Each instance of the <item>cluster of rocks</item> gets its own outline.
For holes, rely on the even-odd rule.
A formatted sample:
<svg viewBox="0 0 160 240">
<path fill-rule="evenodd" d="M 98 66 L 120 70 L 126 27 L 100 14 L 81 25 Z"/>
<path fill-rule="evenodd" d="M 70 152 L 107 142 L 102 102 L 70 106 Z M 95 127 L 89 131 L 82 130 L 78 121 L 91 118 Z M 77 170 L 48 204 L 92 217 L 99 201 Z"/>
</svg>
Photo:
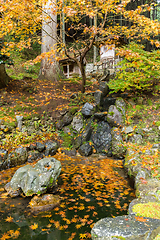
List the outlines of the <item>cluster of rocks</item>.
<svg viewBox="0 0 160 240">
<path fill-rule="evenodd" d="M 13 151 L 8 154 L 8 151 L 4 149 L 0 149 L 0 170 L 12 167 L 23 164 L 28 161 L 28 162 L 32 162 L 35 160 L 40 159 L 46 156 L 52 156 L 56 154 L 58 147 L 58 143 L 55 141 L 48 141 L 44 143 L 38 142 L 37 142 L 34 144 L 30 144 L 30 146 L 28 147 L 23 147 L 21 146 L 17 148 Z"/>
<path fill-rule="evenodd" d="M 128 148 L 126 154 L 124 161 L 124 165 L 128 172 L 130 176 L 134 177 L 136 198 L 130 204 L 128 210 L 128 215 L 117 217 L 113 219 L 108 217 L 100 220 L 96 223 L 92 229 L 91 234 L 93 240 L 98 240 L 125 239 L 130 240 L 134 239 L 145 240 L 153 240 L 160 232 L 160 220 L 154 218 L 146 217 L 136 217 L 139 216 L 143 216 L 145 213 L 144 208 L 146 204 L 151 207 L 151 214 L 153 206 L 151 203 L 156 203 L 155 208 L 160 208 L 160 181 L 156 178 L 151 177 L 151 172 L 142 165 L 142 160 L 141 155 L 145 154 L 148 159 L 152 157 L 154 154 L 158 153 L 158 147 L 155 143 L 155 147 L 142 153 L 141 151 L 137 152 L 135 149 Z M 140 212 L 134 208 L 140 204 L 140 206 L 142 211 Z"/>
<path fill-rule="evenodd" d="M 86 156 L 91 155 L 94 148 L 98 154 L 99 153 L 117 158 L 124 159 L 124 165 L 128 171 L 129 175 L 134 177 L 136 193 L 137 199 L 133 200 L 129 207 L 129 215 L 113 218 L 106 218 L 99 221 L 95 224 L 92 230 L 92 239 L 104 240 L 115 239 L 141 239 L 151 240 L 160 232 L 160 220 L 149 218 L 143 218 L 141 222 L 139 218 L 136 218 L 136 212 L 133 210 L 135 205 L 139 203 L 146 203 L 155 202 L 160 204 L 160 181 L 151 177 L 151 172 L 142 165 L 142 152 L 137 152 L 126 143 L 130 142 L 139 145 L 143 144 L 146 140 L 152 142 L 154 146 L 149 150 L 145 150 L 146 158 L 151 158 L 154 154 L 159 154 L 160 144 L 156 142 L 160 139 L 160 130 L 157 126 L 157 133 L 151 128 L 138 129 L 136 126 L 126 126 L 126 104 L 124 99 L 127 95 L 121 95 L 121 97 L 113 96 L 109 95 L 109 89 L 107 83 L 107 78 L 104 77 L 100 83 L 99 90 L 94 93 L 95 104 L 85 103 L 82 109 L 75 109 L 71 111 L 64 109 L 59 120 L 56 124 L 56 128 L 61 131 L 61 136 L 68 146 L 72 144 L 73 151 L 68 150 L 68 153 L 74 154 L 78 151 L 81 155 Z M 56 152 L 58 148 L 57 142 L 48 141 L 50 142 L 31 144 L 29 148 L 20 147 L 11 153 L 8 154 L 6 150 L 0 148 L 0 169 L 14 166 L 28 161 L 32 161 L 37 158 L 41 158 L 49 155 L 53 156 Z M 10 185 L 6 189 L 11 193 L 20 190 L 13 186 L 12 179 Z M 26 179 L 35 172 L 35 170 L 28 168 L 27 169 Z M 23 129 L 22 123 L 22 119 L 17 118 L 19 128 Z M 31 193 L 38 193 L 35 191 L 26 190 L 27 195 Z M 38 177 L 32 178 L 39 183 L 40 183 L 40 179 Z M 21 190 L 24 188 L 24 184 L 18 183 Z M 42 188 L 40 192 L 44 193 L 46 191 Z M 46 168 L 50 170 L 50 165 Z"/>
</svg>

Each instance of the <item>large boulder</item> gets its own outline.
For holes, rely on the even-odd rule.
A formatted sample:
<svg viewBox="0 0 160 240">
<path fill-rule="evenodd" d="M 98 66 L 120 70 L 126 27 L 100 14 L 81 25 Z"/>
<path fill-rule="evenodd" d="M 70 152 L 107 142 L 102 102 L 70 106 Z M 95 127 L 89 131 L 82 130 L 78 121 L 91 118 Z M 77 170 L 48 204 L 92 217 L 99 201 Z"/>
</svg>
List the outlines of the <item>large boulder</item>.
<svg viewBox="0 0 160 240">
<path fill-rule="evenodd" d="M 12 198 L 19 195 L 21 191 L 27 196 L 32 196 L 33 194 L 37 194 L 39 195 L 46 192 L 47 190 L 56 186 L 56 181 L 61 171 L 61 164 L 59 161 L 52 157 L 48 158 L 44 158 L 37 162 L 34 168 L 30 165 L 27 165 L 18 169 L 11 180 L 5 187 L 6 190 Z"/>
<path fill-rule="evenodd" d="M 91 137 L 91 139 L 93 143 L 94 147 L 98 153 L 99 153 L 103 152 L 108 153 L 109 149 L 110 151 L 111 145 L 111 139 L 112 141 L 111 132 L 111 128 L 107 122 L 103 121 L 102 121 L 98 123 L 96 129 L 95 128 Z"/>
<path fill-rule="evenodd" d="M 111 218 L 109 217 L 102 219 L 96 223 L 93 227 L 91 231 L 91 234 L 92 240 L 109 240 L 116 239 L 135 240 L 151 240 L 155 238 L 160 232 L 160 220 L 156 219 L 148 218 L 144 217 L 137 217 L 133 215 L 125 215 L 123 216 L 119 216 L 115 218 Z"/>
</svg>

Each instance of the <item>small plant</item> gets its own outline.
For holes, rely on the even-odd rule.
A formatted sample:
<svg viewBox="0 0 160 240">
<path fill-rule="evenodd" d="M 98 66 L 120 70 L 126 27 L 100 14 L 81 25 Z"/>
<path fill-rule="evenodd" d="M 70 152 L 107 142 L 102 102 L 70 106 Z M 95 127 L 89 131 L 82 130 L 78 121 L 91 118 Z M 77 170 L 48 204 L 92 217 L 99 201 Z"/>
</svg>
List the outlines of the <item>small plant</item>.
<svg viewBox="0 0 160 240">
<path fill-rule="evenodd" d="M 92 128 L 96 131 L 98 127 L 98 125 L 97 121 L 93 122 L 92 120 L 91 124 Z"/>
<path fill-rule="evenodd" d="M 34 71 L 34 63 L 30 62 L 28 65 L 27 62 L 24 66 L 24 69 L 26 73 L 33 73 Z"/>
</svg>

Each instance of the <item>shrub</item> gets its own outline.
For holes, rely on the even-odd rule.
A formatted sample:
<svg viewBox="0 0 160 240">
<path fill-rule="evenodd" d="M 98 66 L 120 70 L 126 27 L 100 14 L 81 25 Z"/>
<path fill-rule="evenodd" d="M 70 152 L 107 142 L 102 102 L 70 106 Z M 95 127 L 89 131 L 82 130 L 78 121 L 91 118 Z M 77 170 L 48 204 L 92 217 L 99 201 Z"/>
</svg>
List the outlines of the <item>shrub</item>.
<svg viewBox="0 0 160 240">
<path fill-rule="evenodd" d="M 121 63 L 122 68 L 121 66 L 120 70 L 116 73 L 115 79 L 110 80 L 109 85 L 110 89 L 112 89 L 112 92 L 124 91 L 129 90 L 137 92 L 151 91 L 155 93 L 156 93 L 160 90 L 159 86 L 160 74 L 159 75 L 160 67 L 160 50 L 156 50 L 149 52 L 144 50 L 144 46 L 143 45 L 139 45 L 135 43 L 132 43 L 128 46 L 123 47 L 119 51 L 119 55 L 123 57 L 124 57 L 124 59 Z"/>
</svg>

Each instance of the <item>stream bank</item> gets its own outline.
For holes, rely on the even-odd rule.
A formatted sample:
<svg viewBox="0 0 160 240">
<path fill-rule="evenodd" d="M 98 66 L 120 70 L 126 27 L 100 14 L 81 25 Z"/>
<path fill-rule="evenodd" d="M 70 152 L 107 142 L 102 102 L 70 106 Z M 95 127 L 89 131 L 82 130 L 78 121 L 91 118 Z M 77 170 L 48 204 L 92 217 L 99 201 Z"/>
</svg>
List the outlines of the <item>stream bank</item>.
<svg viewBox="0 0 160 240">
<path fill-rule="evenodd" d="M 60 131 L 60 136 L 63 140 L 63 149 L 59 147 L 57 143 L 59 139 L 54 138 L 48 142 L 38 142 L 31 144 L 24 150 L 24 146 L 16 148 L 22 148 L 8 154 L 6 149 L 2 148 L 0 156 L 2 169 L 26 162 L 31 162 L 39 157 L 53 155 L 55 154 L 57 150 L 72 155 L 80 154 L 86 157 L 94 152 L 121 159 L 125 158 L 125 166 L 128 170 L 129 175 L 134 176 L 136 185 L 136 196 L 143 200 L 147 194 L 146 202 L 142 203 L 150 203 L 152 195 L 153 200 L 159 204 L 159 180 L 157 177 L 157 173 L 154 177 L 154 168 L 149 169 L 148 163 L 151 158 L 151 164 L 157 162 L 157 166 L 159 166 L 159 140 L 160 130 L 158 121 L 151 126 L 145 127 L 136 123 L 130 123 L 130 115 L 126 116 L 126 106 L 131 105 L 129 106 L 137 111 L 136 120 L 140 122 L 141 114 L 140 114 L 145 106 L 143 103 L 144 98 L 130 99 L 129 95 L 124 95 L 119 98 L 116 96 L 108 96 L 108 88 L 106 82 L 102 81 L 100 85 L 100 89 L 94 93 L 95 102 L 94 104 L 86 103 L 82 109 L 73 108 L 71 111 L 65 109 L 61 112 L 59 120 L 55 124 L 56 132 Z M 34 120 L 24 121 L 19 125 L 21 136 L 25 133 L 29 135 L 31 132 L 36 131 L 40 133 L 43 129 L 41 125 L 40 119 L 32 119 Z M 55 147 L 56 150 L 46 151 L 48 145 Z M 2 123 L 3 136 L 8 131 Z M 73 98 L 77 97 L 74 93 Z M 21 158 L 21 152 L 24 157 Z M 153 179 L 154 185 L 151 184 Z M 148 181 L 151 177 L 152 181 Z M 149 141 L 148 145 L 145 143 Z M 71 147 L 75 146 L 72 150 Z M 143 215 L 145 213 L 139 213 Z"/>
<path fill-rule="evenodd" d="M 65 240 L 72 239 L 79 240 L 86 236 L 86 239 L 91 239 L 90 231 L 94 223 L 105 216 L 116 217 L 127 213 L 127 209 L 129 204 L 135 197 L 133 189 L 129 186 L 127 176 L 123 170 L 123 165 L 122 160 L 117 160 L 96 155 L 86 157 L 80 156 L 74 157 L 70 157 L 66 155 L 57 153 L 54 157 L 62 163 L 62 171 L 58 179 L 58 185 L 59 189 L 57 193 L 55 193 L 61 197 L 60 205 L 52 210 L 35 215 L 30 210 L 29 206 L 30 197 L 25 198 L 23 197 L 10 198 L 2 189 L 5 183 L 9 181 L 19 166 L 1 171 L 0 177 L 1 183 L 3 180 L 3 185 L 0 186 L 1 192 L 0 204 L 1 206 L 0 211 L 1 218 L 0 222 L 2 227 L 1 228 L 0 237 L 6 236 L 19 231 L 19 235 L 17 239 L 47 240 L 51 238 L 53 240 Z"/>
</svg>

